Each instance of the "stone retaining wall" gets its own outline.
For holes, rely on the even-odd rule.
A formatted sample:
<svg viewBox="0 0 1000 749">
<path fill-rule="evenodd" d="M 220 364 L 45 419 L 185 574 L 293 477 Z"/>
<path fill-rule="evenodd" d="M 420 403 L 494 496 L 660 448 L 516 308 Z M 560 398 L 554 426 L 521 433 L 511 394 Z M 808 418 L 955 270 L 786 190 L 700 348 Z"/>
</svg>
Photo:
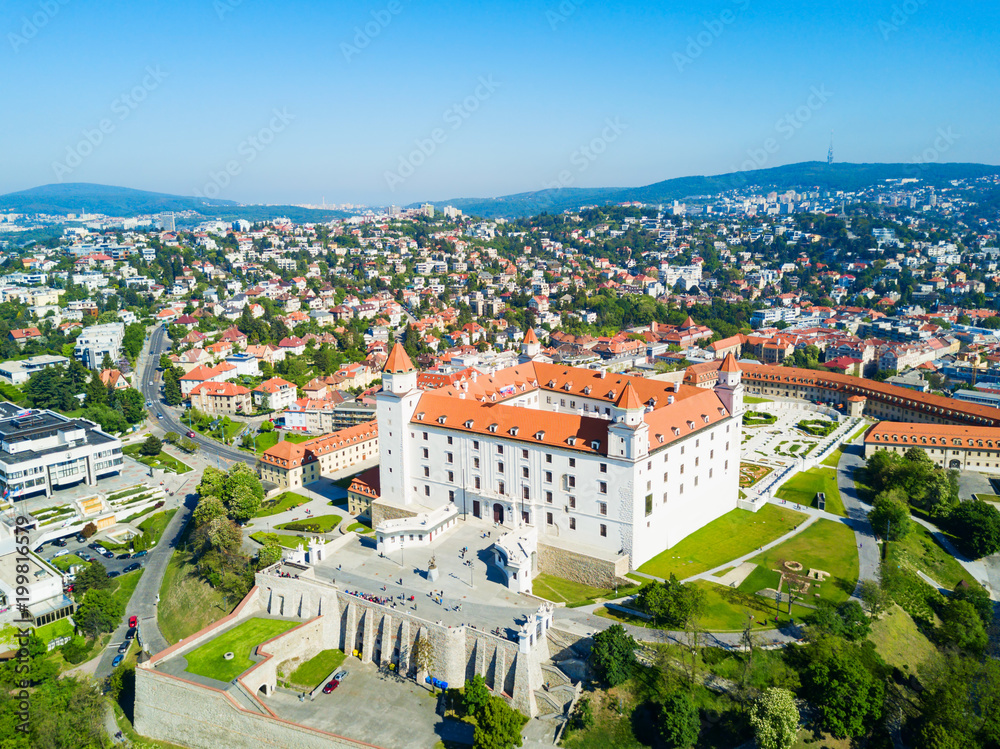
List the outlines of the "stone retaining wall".
<svg viewBox="0 0 1000 749">
<path fill-rule="evenodd" d="M 380 502 L 378 499 L 371 503 L 370 517 L 371 521 L 370 525 L 373 529 L 380 523 L 386 520 L 414 517 L 418 514 L 417 512 Z"/>
<path fill-rule="evenodd" d="M 615 560 L 605 559 L 545 544 L 540 541 L 538 545 L 538 561 L 539 571 L 599 588 L 612 588 L 616 585 L 627 586 L 635 584 L 624 576 L 630 569 L 628 556 L 623 556 Z"/>
</svg>

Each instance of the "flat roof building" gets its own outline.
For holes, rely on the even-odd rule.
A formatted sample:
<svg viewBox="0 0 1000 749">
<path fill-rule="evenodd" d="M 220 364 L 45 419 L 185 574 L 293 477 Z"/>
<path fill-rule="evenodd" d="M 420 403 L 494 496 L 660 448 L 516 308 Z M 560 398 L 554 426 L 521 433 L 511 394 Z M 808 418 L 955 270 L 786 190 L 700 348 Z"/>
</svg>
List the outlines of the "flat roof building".
<svg viewBox="0 0 1000 749">
<path fill-rule="evenodd" d="M 65 357 L 45 354 L 31 357 L 27 359 L 7 361 L 0 364 L 0 379 L 12 385 L 21 385 L 28 381 L 31 375 L 48 367 L 58 365 L 68 366 L 70 360 Z"/>
</svg>

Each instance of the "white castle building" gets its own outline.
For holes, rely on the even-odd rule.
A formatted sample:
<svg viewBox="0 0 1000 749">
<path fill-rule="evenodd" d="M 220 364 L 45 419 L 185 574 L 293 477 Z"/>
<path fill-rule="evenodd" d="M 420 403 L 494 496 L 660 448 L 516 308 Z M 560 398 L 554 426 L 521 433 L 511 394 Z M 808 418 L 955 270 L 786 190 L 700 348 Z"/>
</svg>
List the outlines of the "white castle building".
<svg viewBox="0 0 1000 749">
<path fill-rule="evenodd" d="M 380 498 L 372 504 L 372 518 L 381 550 L 430 543 L 460 517 L 475 516 L 503 527 L 494 552 L 511 588 L 530 591 L 530 579 L 539 569 L 606 585 L 737 506 L 743 387 L 740 370 L 731 354 L 721 366 L 717 386 L 706 388 L 553 364 L 542 356 L 536 335 L 527 332 L 518 365 L 435 390 L 421 390 L 417 385 L 417 372 L 401 345 L 395 345 L 383 370 L 383 389 L 376 397 L 380 444 Z"/>
</svg>

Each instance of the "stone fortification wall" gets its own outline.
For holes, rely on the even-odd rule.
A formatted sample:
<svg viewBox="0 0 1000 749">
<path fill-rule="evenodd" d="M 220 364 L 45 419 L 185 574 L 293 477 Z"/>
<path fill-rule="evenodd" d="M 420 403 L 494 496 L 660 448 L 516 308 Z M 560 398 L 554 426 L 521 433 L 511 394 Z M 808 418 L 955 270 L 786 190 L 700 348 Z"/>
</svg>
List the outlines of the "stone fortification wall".
<svg viewBox="0 0 1000 749">
<path fill-rule="evenodd" d="M 416 511 L 410 510 L 385 503 L 376 499 L 371 504 L 371 527 L 374 528 L 380 523 L 386 520 L 414 517 L 418 514 Z"/>
<path fill-rule="evenodd" d="M 540 541 L 538 545 L 538 553 L 539 571 L 579 582 L 586 585 L 602 588 L 613 588 L 616 584 L 623 587 L 635 584 L 624 576 L 629 570 L 629 557 L 623 556 L 614 560 L 600 558 L 582 553 L 544 544 Z"/>
</svg>

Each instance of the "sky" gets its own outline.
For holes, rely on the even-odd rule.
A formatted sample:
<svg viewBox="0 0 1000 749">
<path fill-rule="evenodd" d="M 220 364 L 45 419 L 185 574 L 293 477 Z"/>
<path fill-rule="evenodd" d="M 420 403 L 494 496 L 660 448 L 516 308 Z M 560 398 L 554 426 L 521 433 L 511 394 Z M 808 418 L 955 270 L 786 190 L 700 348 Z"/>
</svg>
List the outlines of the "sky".
<svg viewBox="0 0 1000 749">
<path fill-rule="evenodd" d="M 0 80 L 4 113 L 0 120 L 0 194 L 56 182 L 88 182 L 260 203 L 403 205 L 416 201 L 495 196 L 554 187 L 640 186 L 675 177 L 727 172 L 825 159 L 832 135 L 837 162 L 972 162 L 999 163 L 1000 4 L 957 0 L 876 0 L 817 3 L 722 0 L 683 3 L 574 0 L 307 2 L 300 0 L 6 0 L 0 27 Z"/>
</svg>

